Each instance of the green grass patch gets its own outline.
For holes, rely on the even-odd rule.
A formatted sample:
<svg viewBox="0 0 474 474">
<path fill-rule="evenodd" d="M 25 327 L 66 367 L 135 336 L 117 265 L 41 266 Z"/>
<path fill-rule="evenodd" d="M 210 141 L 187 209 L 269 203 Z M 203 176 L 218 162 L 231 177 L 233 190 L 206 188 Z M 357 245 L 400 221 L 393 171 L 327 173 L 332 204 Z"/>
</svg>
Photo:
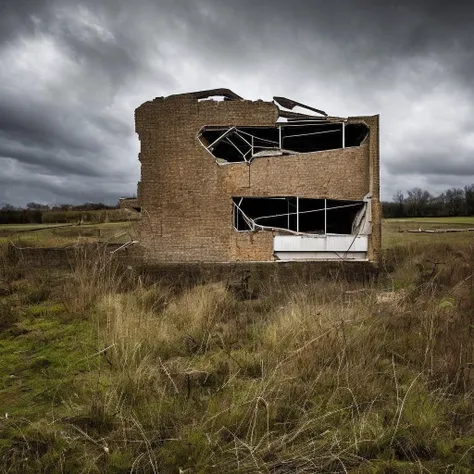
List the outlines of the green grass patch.
<svg viewBox="0 0 474 474">
<path fill-rule="evenodd" d="M 36 271 L 20 266 L 0 266 L 3 289 L 0 301 L 0 359 L 0 457 L 11 473 L 70 472 L 122 473 L 129 472 L 209 473 L 292 472 L 471 472 L 474 459 L 473 331 L 472 326 L 474 249 L 452 243 L 424 245 L 420 240 L 386 250 L 381 274 L 371 282 L 321 278 L 316 281 L 277 278 L 266 282 L 256 281 L 252 299 L 246 301 L 238 290 L 219 281 L 181 290 L 165 279 L 152 283 L 115 268 L 109 254 L 79 257 L 75 270 Z"/>
<path fill-rule="evenodd" d="M 54 318 L 52 312 L 42 312 L 40 316 L 33 306 L 29 317 L 25 315 L 19 323 L 2 334 L 0 341 L 0 398 L 2 402 L 2 411 L 13 419 L 26 416 L 32 419 L 43 417 L 54 407 L 60 407 L 64 402 L 64 398 L 71 395 L 68 391 L 74 380 L 75 375 L 81 372 L 90 370 L 93 364 L 86 358 L 94 352 L 95 342 L 90 324 L 85 321 L 63 322 Z"/>
<path fill-rule="evenodd" d="M 404 223 L 402 222 L 411 223 L 435 224 L 446 225 L 454 224 L 465 225 L 474 225 L 474 216 L 455 216 L 453 217 L 426 217 L 398 218 L 386 219 L 386 221 L 393 223 Z"/>
<path fill-rule="evenodd" d="M 427 218 L 384 219 L 382 227 L 382 244 L 385 249 L 392 248 L 398 246 L 409 246 L 416 245 L 420 247 L 443 244 L 451 244 L 454 246 L 464 246 L 474 243 L 474 232 L 440 233 L 433 234 L 413 233 L 406 232 L 407 230 L 430 229 L 463 228 L 467 228 L 474 227 L 474 215 L 467 217 Z"/>
</svg>

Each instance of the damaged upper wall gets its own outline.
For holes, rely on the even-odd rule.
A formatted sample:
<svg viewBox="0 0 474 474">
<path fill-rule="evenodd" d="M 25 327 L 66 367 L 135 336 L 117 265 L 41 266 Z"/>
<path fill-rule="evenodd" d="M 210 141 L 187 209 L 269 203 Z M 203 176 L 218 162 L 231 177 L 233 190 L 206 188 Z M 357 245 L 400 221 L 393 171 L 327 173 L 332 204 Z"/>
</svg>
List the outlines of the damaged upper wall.
<svg viewBox="0 0 474 474">
<path fill-rule="evenodd" d="M 164 128 L 172 130 L 174 126 L 185 126 L 186 128 L 180 130 L 180 135 L 185 138 L 185 132 L 193 123 L 192 117 L 199 116 L 199 121 L 204 124 L 196 130 L 193 136 L 187 138 L 194 140 L 198 132 L 204 125 L 228 127 L 245 125 L 250 126 L 273 126 L 278 119 L 280 110 L 274 103 L 261 101 L 251 101 L 240 99 L 230 99 L 218 101 L 210 99 L 206 100 L 202 99 L 206 97 L 222 96 L 227 89 L 217 89 L 212 91 L 174 95 L 167 97 L 158 97 L 141 105 L 135 112 L 135 128 L 140 137 L 148 131 L 156 131 L 156 127 Z"/>
<path fill-rule="evenodd" d="M 369 129 L 363 122 L 352 123 L 342 118 L 340 122 L 332 121 L 302 121 L 280 122 L 271 127 L 223 127 L 207 126 L 200 131 L 199 138 L 204 147 L 212 154 L 218 164 L 226 164 L 242 162 L 250 163 L 253 159 L 265 156 L 277 156 L 316 152 L 328 150 L 345 148 L 353 146 L 360 146 L 368 135 Z"/>
<path fill-rule="evenodd" d="M 141 180 L 138 190 L 139 204 L 143 211 L 140 226 L 140 245 L 148 262 L 249 261 L 270 261 L 276 259 L 273 247 L 274 232 L 239 232 L 233 227 L 234 198 L 276 196 L 338 200 L 360 202 L 368 195 L 372 196 L 369 219 L 372 230 L 369 240 L 369 259 L 374 260 L 380 245 L 378 207 L 378 117 L 360 117 L 344 119 L 325 115 L 323 111 L 309 109 L 302 114 L 290 109 L 284 110 L 271 102 L 245 100 L 225 89 L 162 97 L 145 103 L 136 110 L 136 128 L 140 141 Z M 221 134 L 234 127 L 239 130 L 266 129 L 278 130 L 282 127 L 310 124 L 325 129 L 338 128 L 342 135 L 342 124 L 367 127 L 359 145 L 313 151 L 300 152 L 276 146 L 261 152 L 254 148 L 251 159 L 228 163 L 223 167 L 202 140 L 202 130 L 217 130 Z"/>
</svg>

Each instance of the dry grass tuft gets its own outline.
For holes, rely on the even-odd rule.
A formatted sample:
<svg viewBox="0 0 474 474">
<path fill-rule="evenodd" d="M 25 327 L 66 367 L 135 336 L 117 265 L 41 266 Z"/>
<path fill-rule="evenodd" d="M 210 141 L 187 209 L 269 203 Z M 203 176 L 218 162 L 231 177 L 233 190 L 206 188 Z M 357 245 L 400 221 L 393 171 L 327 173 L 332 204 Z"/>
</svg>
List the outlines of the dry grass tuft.
<svg viewBox="0 0 474 474">
<path fill-rule="evenodd" d="M 309 282 L 301 280 L 286 284 L 273 281 L 249 301 L 236 296 L 224 283 L 202 284 L 179 292 L 166 279 L 152 284 L 118 267 L 105 253 L 79 254 L 73 272 L 52 292 L 80 322 L 86 314 L 98 345 L 86 358 L 89 369 L 76 374 L 74 389 L 64 396 L 53 420 L 47 413 L 34 423 L 24 421 L 21 439 L 15 434 L 0 452 L 19 471 L 75 472 L 85 468 L 89 472 L 299 472 L 447 472 L 469 472 L 474 461 L 471 445 L 474 438 L 474 407 L 472 363 L 474 356 L 473 286 L 474 249 L 443 247 L 395 249 L 386 255 L 383 274 L 371 283 L 348 282 L 341 278 Z M 3 429 L 16 431 L 12 424 Z"/>
</svg>

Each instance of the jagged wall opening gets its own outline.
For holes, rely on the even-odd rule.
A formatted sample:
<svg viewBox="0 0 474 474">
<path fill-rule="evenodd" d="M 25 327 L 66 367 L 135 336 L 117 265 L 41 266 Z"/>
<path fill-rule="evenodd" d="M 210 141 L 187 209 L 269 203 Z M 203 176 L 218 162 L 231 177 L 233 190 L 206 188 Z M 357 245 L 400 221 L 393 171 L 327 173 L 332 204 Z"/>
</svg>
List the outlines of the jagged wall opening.
<svg viewBox="0 0 474 474">
<path fill-rule="evenodd" d="M 253 158 L 261 156 L 273 156 L 323 151 L 361 145 L 368 133 L 368 127 L 361 123 L 327 122 L 319 122 L 286 123 L 273 127 L 230 127 L 226 128 L 206 127 L 200 131 L 199 138 L 202 144 L 212 153 L 219 163 L 250 162 Z"/>
<path fill-rule="evenodd" d="M 366 203 L 359 201 L 333 200 L 323 199 L 314 199 L 294 197 L 233 197 L 233 227 L 238 231 L 281 230 L 293 233 L 320 234 L 352 234 L 356 216 Z"/>
</svg>

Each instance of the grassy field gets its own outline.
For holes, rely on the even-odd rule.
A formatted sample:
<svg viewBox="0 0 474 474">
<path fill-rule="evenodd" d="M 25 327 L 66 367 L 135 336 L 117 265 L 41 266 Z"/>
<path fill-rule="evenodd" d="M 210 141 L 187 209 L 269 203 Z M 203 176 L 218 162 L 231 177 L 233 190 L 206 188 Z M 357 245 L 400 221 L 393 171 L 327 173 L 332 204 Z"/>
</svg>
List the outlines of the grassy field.
<svg viewBox="0 0 474 474">
<path fill-rule="evenodd" d="M 262 281 L 251 298 L 240 292 L 232 274 L 227 282 L 199 284 L 185 290 L 174 280 L 149 281 L 129 270 L 121 271 L 105 251 L 89 255 L 78 252 L 75 269 L 67 270 L 30 268 L 7 260 L 4 248 L 0 253 L 0 473 L 415 473 L 471 473 L 474 465 L 474 251 L 471 234 L 409 234 L 399 231 L 417 227 L 470 225 L 469 221 L 392 220 L 384 222 L 385 251 L 380 275 L 369 281 L 348 281 L 339 276 L 308 281 Z M 7 234 L 4 239 L 20 239 L 40 246 L 96 238 L 67 234 L 76 228 Z M 130 230 L 122 224 L 97 225 L 108 238 Z"/>
<path fill-rule="evenodd" d="M 416 218 L 394 219 L 384 219 L 383 224 L 383 245 L 385 249 L 400 245 L 422 244 L 427 245 L 443 243 L 457 245 L 465 245 L 474 244 L 474 232 L 464 232 L 444 234 L 416 234 L 405 232 L 408 230 L 427 229 L 460 228 L 474 228 L 474 217 L 451 217 L 449 218 Z"/>
<path fill-rule="evenodd" d="M 391 219 L 386 220 L 392 222 L 405 223 L 410 224 L 417 223 L 421 223 L 425 225 L 430 225 L 434 224 L 443 226 L 447 225 L 455 227 L 458 226 L 474 226 L 474 216 L 458 216 L 454 217 L 427 217 Z"/>
<path fill-rule="evenodd" d="M 126 242 L 132 238 L 136 237 L 133 221 L 92 224 L 85 224 L 68 227 L 64 227 L 65 224 L 34 224 L 0 225 L 0 243 L 11 241 L 24 246 L 47 247 L 54 247 L 72 245 L 83 242 L 108 241 L 113 243 Z M 462 245 L 474 243 L 474 232 L 466 232 L 454 234 L 414 234 L 405 232 L 412 229 L 463 228 L 474 227 L 474 217 L 454 217 L 450 218 L 423 218 L 383 219 L 383 245 L 386 249 L 401 245 L 441 243 Z"/>
<path fill-rule="evenodd" d="M 8 233 L 14 234 L 20 231 L 30 231 L 30 230 L 46 228 L 63 226 L 65 224 L 0 224 L 0 231 Z"/>
<path fill-rule="evenodd" d="M 115 243 L 129 241 L 134 234 L 134 222 L 114 222 L 94 224 L 73 225 L 67 226 L 67 224 L 29 224 L 7 225 L 0 225 L 0 243 L 6 243 L 10 241 L 19 246 L 50 247 L 60 247 L 90 242 L 101 241 Z"/>
</svg>

